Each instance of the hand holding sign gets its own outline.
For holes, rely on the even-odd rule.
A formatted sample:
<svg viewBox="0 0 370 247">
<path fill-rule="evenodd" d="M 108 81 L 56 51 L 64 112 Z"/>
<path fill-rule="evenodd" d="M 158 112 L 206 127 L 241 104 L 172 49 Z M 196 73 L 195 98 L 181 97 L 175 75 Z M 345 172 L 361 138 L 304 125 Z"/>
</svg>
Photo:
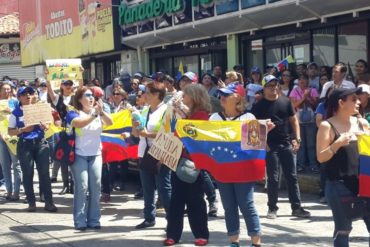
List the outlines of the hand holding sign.
<svg viewBox="0 0 370 247">
<path fill-rule="evenodd" d="M 39 104 L 23 105 L 24 122 L 26 126 L 33 125 L 38 125 L 41 123 L 39 122 L 46 123 L 51 123 L 53 122 L 52 113 L 51 115 L 52 109 L 49 103 L 37 103 Z"/>
</svg>

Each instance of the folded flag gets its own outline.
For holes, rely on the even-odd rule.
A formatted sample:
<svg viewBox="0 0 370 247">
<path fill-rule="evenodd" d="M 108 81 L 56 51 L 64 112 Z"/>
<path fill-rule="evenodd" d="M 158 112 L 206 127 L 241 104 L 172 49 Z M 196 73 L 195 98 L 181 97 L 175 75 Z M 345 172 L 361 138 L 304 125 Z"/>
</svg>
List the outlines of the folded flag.
<svg viewBox="0 0 370 247">
<path fill-rule="evenodd" d="M 370 197 L 370 136 L 366 135 L 362 135 L 358 137 L 358 144 L 360 157 L 359 178 L 359 196 L 368 197 Z"/>
<path fill-rule="evenodd" d="M 257 181 L 263 179 L 265 175 L 265 162 L 266 150 L 242 150 L 241 145 L 241 131 L 242 121 L 206 121 L 184 120 L 177 120 L 176 130 L 191 158 L 198 169 L 204 169 L 210 172 L 217 181 L 227 183 L 248 182 Z"/>
<path fill-rule="evenodd" d="M 102 132 L 101 138 L 103 149 L 102 148 L 103 163 L 106 163 L 120 161 L 128 159 L 138 159 L 138 145 L 133 143 L 133 141 L 129 138 L 124 139 L 121 134 L 126 132 L 127 133 L 131 133 L 132 125 L 131 114 L 129 110 L 125 110 L 117 113 L 110 114 L 113 120 L 113 124 L 109 126 L 104 127 Z"/>
</svg>

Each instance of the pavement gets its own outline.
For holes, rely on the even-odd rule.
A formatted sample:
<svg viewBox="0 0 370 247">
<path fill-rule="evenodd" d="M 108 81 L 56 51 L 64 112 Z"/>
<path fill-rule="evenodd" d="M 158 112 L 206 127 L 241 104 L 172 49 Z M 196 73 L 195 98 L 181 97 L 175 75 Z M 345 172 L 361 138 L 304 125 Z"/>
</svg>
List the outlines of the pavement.
<svg viewBox="0 0 370 247">
<path fill-rule="evenodd" d="M 142 222 L 143 199 L 135 200 L 134 194 L 138 186 L 137 179 L 130 179 L 123 192 L 113 192 L 111 202 L 101 204 L 102 216 L 101 220 L 102 230 L 89 230 L 82 232 L 75 231 L 73 227 L 72 212 L 73 196 L 68 194 L 62 196 L 57 194 L 63 184 L 59 183 L 53 183 L 54 199 L 59 209 L 57 213 L 50 213 L 43 210 L 43 203 L 37 202 L 37 212 L 33 213 L 26 212 L 27 205 L 22 202 L 7 202 L 4 198 L 0 198 L 0 246 L 25 246 L 80 247 L 84 246 L 93 247 L 133 246 L 138 247 L 161 246 L 165 236 L 166 223 L 163 211 L 159 211 L 155 227 L 139 230 L 134 229 L 136 225 Z M 267 196 L 262 185 L 256 185 L 255 204 L 260 216 L 263 234 L 262 240 L 264 246 L 332 246 L 332 234 L 334 226 L 330 211 L 326 204 L 318 203 L 317 195 L 302 193 L 303 206 L 310 211 L 313 216 L 309 219 L 301 219 L 292 217 L 286 191 L 280 190 L 278 218 L 273 220 L 266 218 L 267 208 Z M 221 202 L 218 202 L 219 212 L 217 218 L 209 218 L 210 237 L 208 246 L 229 246 L 227 239 L 223 211 Z M 356 221 L 353 225 L 350 241 L 350 247 L 361 247 L 368 246 L 368 234 L 365 225 L 362 221 Z M 186 218 L 184 222 L 184 230 L 181 241 L 176 247 L 188 247 L 193 246 L 194 237 L 191 232 Z M 241 216 L 241 246 L 249 246 L 250 242 L 244 222 Z M 37 192 L 38 186 L 34 185 Z"/>
</svg>

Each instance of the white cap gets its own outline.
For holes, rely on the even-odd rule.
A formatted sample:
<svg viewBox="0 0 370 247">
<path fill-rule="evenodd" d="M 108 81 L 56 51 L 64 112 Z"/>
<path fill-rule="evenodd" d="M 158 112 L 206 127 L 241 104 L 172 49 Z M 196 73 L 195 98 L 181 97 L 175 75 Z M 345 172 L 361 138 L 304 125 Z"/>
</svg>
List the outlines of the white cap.
<svg viewBox="0 0 370 247">
<path fill-rule="evenodd" d="M 366 84 L 362 84 L 357 87 L 362 89 L 362 93 L 368 93 L 366 94 L 370 95 L 370 86 Z"/>
</svg>

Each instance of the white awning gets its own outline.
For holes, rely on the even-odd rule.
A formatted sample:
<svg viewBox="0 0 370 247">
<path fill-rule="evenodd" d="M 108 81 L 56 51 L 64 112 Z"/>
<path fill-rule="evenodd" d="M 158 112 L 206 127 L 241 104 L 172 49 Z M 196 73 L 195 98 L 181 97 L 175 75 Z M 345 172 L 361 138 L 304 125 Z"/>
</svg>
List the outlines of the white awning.
<svg viewBox="0 0 370 247">
<path fill-rule="evenodd" d="M 352 13 L 355 18 L 360 11 L 370 10 L 370 0 L 283 0 L 277 2 L 237 11 L 204 19 L 178 25 L 175 25 L 165 28 L 135 35 L 122 37 L 122 43 L 130 47 L 135 48 L 139 47 L 145 49 L 161 46 L 220 36 L 237 33 L 248 32 L 292 24 L 297 24 L 297 26 L 304 22 L 316 20 L 320 20 L 324 22 L 329 17 Z"/>
</svg>

